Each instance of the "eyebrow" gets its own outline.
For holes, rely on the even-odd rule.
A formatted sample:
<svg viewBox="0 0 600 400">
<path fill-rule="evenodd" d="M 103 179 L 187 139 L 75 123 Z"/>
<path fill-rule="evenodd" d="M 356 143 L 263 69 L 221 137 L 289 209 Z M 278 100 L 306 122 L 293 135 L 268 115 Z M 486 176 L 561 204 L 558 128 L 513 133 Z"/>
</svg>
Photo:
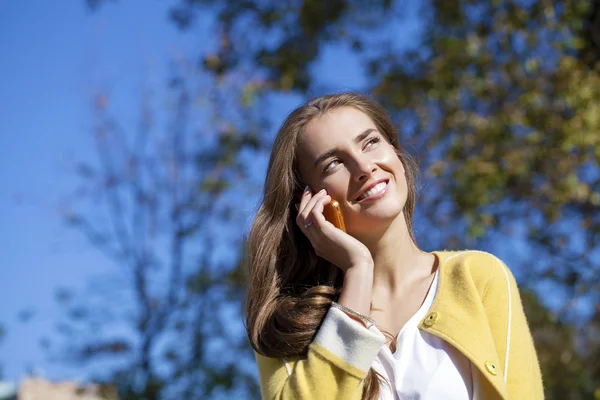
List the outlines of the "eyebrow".
<svg viewBox="0 0 600 400">
<path fill-rule="evenodd" d="M 315 161 L 314 164 L 315 168 L 319 164 L 324 160 L 332 156 L 339 151 L 339 148 L 335 147 L 320 155 Z M 358 135 L 354 138 L 355 143 L 359 143 L 363 140 L 373 132 L 377 131 L 377 130 L 373 128 L 369 128 L 364 131 Z"/>
</svg>

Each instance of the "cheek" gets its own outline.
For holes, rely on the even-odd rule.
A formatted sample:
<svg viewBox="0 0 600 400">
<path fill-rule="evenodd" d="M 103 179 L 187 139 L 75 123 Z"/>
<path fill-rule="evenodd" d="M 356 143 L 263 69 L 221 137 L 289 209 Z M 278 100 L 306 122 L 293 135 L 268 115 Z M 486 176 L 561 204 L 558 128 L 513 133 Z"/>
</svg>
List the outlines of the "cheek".
<svg viewBox="0 0 600 400">
<path fill-rule="evenodd" d="M 380 161 L 380 166 L 388 172 L 393 173 L 398 180 L 405 175 L 404 167 L 401 161 L 396 153 L 391 149 L 386 149 L 385 153 L 382 153 L 379 159 Z"/>
<path fill-rule="evenodd" d="M 407 187 L 407 183 L 405 171 L 404 167 L 401 161 L 399 160 L 398 160 L 395 165 L 395 177 L 397 182 L 399 186 L 402 191 L 406 191 Z"/>
<path fill-rule="evenodd" d="M 386 161 L 392 166 L 395 173 L 400 174 L 403 176 L 405 175 L 404 166 L 401 160 L 396 152 L 394 147 L 390 145 L 389 151 L 387 152 L 386 157 Z"/>
<path fill-rule="evenodd" d="M 338 171 L 338 172 L 327 178 L 323 180 L 322 186 L 326 189 L 328 194 L 334 199 L 342 202 L 347 199 L 348 189 L 348 184 L 349 180 L 348 175 L 345 171 Z"/>
</svg>

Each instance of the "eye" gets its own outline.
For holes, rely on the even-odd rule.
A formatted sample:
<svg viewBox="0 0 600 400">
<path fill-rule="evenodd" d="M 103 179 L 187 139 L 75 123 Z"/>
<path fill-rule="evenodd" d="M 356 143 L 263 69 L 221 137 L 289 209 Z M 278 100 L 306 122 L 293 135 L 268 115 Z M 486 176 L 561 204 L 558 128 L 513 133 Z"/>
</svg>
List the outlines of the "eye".
<svg viewBox="0 0 600 400">
<path fill-rule="evenodd" d="M 334 159 L 332 160 L 326 164 L 323 170 L 325 172 L 329 171 L 331 169 L 336 166 L 340 163 L 340 160 L 338 159 Z"/>
<path fill-rule="evenodd" d="M 376 136 L 369 139 L 365 145 L 365 148 L 371 147 L 373 145 L 379 142 L 380 140 L 380 138 Z"/>
</svg>

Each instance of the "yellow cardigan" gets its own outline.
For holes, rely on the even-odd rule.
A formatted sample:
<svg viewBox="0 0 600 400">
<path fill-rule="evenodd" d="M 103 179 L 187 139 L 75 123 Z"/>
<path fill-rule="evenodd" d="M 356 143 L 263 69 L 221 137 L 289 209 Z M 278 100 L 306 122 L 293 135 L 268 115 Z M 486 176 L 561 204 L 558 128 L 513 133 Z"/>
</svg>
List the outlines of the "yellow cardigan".
<svg viewBox="0 0 600 400">
<path fill-rule="evenodd" d="M 464 354 L 476 368 L 472 368 L 473 388 L 473 400 L 499 399 L 518 399 L 535 400 L 544 398 L 540 368 L 514 277 L 503 262 L 491 254 L 478 251 L 451 252 L 447 251 L 433 251 L 439 261 L 439 281 L 437 294 L 428 315 L 420 322 L 419 328 L 441 338 Z M 386 338 L 376 328 L 366 329 L 335 308 L 330 308 L 314 340 L 310 345 L 306 359 L 283 359 L 269 358 L 256 353 L 263 399 L 361 399 L 365 376 Z"/>
</svg>

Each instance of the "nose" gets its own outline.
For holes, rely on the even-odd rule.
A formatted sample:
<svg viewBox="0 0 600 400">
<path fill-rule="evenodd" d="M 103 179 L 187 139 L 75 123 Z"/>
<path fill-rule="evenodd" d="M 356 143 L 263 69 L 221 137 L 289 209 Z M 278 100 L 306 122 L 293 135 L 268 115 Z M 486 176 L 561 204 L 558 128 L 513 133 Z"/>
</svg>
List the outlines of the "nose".
<svg viewBox="0 0 600 400">
<path fill-rule="evenodd" d="M 353 175 L 355 180 L 359 182 L 367 181 L 378 169 L 377 165 L 371 159 L 365 158 L 355 159 L 354 168 L 355 170 Z"/>
</svg>

